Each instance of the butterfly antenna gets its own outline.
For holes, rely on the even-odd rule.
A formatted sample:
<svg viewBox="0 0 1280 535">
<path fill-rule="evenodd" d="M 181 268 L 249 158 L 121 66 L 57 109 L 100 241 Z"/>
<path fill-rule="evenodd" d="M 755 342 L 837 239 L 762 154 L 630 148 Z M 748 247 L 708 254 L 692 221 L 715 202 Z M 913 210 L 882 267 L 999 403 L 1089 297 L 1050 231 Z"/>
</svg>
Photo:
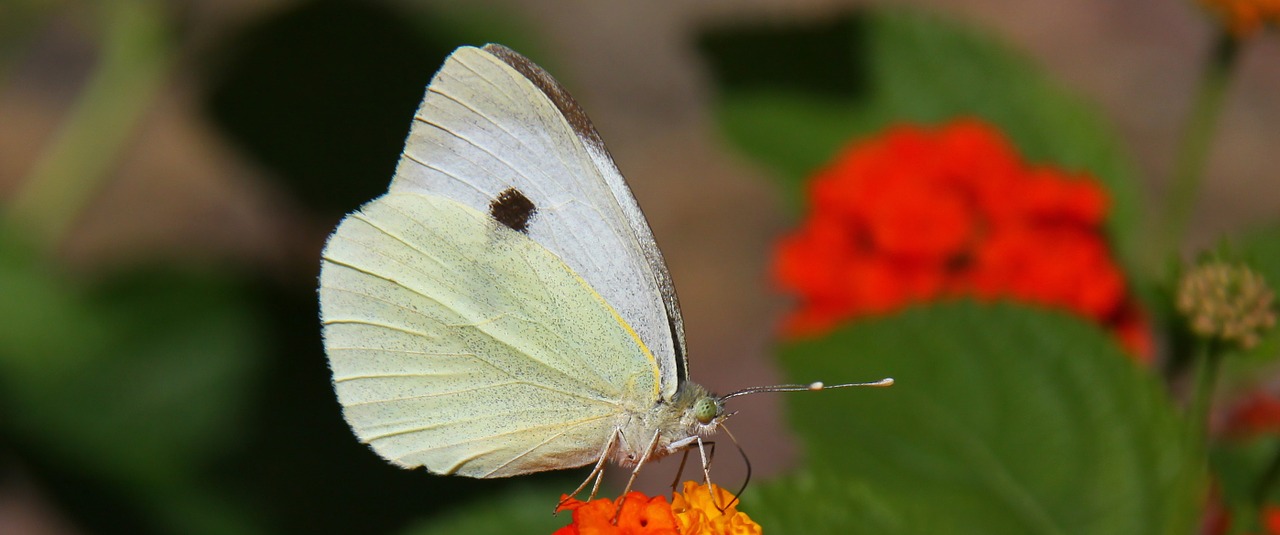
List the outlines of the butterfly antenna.
<svg viewBox="0 0 1280 535">
<path fill-rule="evenodd" d="M 817 391 L 823 390 L 858 386 L 871 387 L 885 387 L 892 386 L 895 382 L 893 378 L 885 378 L 878 381 L 859 383 L 849 383 L 833 385 L 826 385 L 821 381 L 810 383 L 806 385 L 798 384 L 793 384 L 751 387 L 728 394 L 719 398 L 722 402 L 731 398 L 755 393 L 776 392 Z"/>
<path fill-rule="evenodd" d="M 744 461 L 746 469 L 746 474 L 740 490 L 735 494 L 733 499 L 722 509 L 717 505 L 717 507 L 722 513 L 736 504 L 739 500 L 739 496 L 746 490 L 752 475 L 752 466 L 748 457 L 744 450 L 729 429 L 722 423 L 720 427 L 729 437 L 739 452 Z"/>
</svg>

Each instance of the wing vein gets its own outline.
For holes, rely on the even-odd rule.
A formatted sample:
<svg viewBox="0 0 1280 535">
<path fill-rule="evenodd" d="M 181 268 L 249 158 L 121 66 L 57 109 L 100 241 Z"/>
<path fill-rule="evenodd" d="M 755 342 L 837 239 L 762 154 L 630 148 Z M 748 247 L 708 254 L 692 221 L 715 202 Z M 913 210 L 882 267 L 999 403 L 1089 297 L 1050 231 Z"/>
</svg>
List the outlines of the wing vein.
<svg viewBox="0 0 1280 535">
<path fill-rule="evenodd" d="M 369 405 L 398 402 L 461 394 L 514 385 L 524 385 L 560 394 L 569 397 L 611 405 L 616 404 L 611 400 L 587 396 L 567 391 L 547 385 L 516 379 L 512 375 L 506 374 L 514 380 L 498 383 L 494 383 L 456 390 L 385 399 L 369 400 L 345 404 L 347 408 Z M 417 377 L 425 374 L 376 374 L 367 376 L 343 378 L 347 380 L 386 377 Z"/>
<path fill-rule="evenodd" d="M 564 436 L 573 430 L 595 420 L 589 420 L 577 423 L 564 429 L 557 433 L 555 433 L 538 443 L 499 465 L 487 473 L 485 477 L 489 477 L 496 473 L 501 469 L 525 457 L 554 440 Z"/>
<path fill-rule="evenodd" d="M 536 183 L 514 165 L 475 141 L 447 127 L 431 121 L 431 120 L 415 115 L 414 119 L 420 122 L 434 127 L 440 131 L 446 133 L 464 143 L 488 155 L 494 160 L 502 164 L 515 175 L 522 177 L 526 183 Z M 470 162 L 478 167 L 484 167 L 477 164 L 473 161 Z"/>
<path fill-rule="evenodd" d="M 444 265 L 440 260 L 428 254 L 411 242 L 365 217 L 361 216 L 356 218 L 367 224 L 372 228 L 416 251 L 439 264 Z M 543 322 L 521 315 L 511 316 L 527 323 L 542 327 L 543 331 L 553 336 L 562 342 L 566 342 L 562 333 Z M 518 301 L 517 296 L 511 294 L 503 283 L 487 271 L 482 271 L 482 276 L 490 282 L 492 288 L 503 290 L 511 300 Z M 486 329 L 477 326 L 477 330 L 486 334 L 492 339 L 519 351 L 515 346 Z M 407 265 L 378 251 L 372 247 L 368 248 L 391 261 L 403 266 L 407 269 L 426 275 L 416 267 Z M 395 211 L 413 223 L 422 226 L 413 216 L 402 211 L 392 204 L 388 204 L 387 208 Z M 548 368 L 557 370 L 567 377 L 573 377 L 534 355 L 530 355 L 526 353 L 530 358 Z M 392 279 L 360 270 L 363 272 L 398 285 L 420 295 L 421 293 Z M 610 383 L 597 369 L 591 368 L 595 376 L 603 385 Z M 476 321 L 476 318 L 463 318 L 469 321 Z M 350 240 L 366 246 L 362 241 Z M 423 295 L 427 298 L 439 303 L 436 299 Z M 529 259 L 522 259 L 527 263 Z"/>
<path fill-rule="evenodd" d="M 470 187 L 485 197 L 492 197 L 492 193 L 484 190 L 479 186 L 472 182 L 456 174 L 422 160 L 407 151 L 407 146 L 406 150 L 402 152 L 402 156 L 424 167 L 440 173 L 448 177 L 453 180 Z"/>
<path fill-rule="evenodd" d="M 456 441 L 441 445 L 428 447 L 410 451 L 401 456 L 402 458 L 411 455 L 458 445 L 491 440 L 495 438 L 547 428 L 567 426 L 571 428 L 586 424 L 595 421 L 616 416 L 615 414 L 604 414 L 594 417 L 581 419 L 569 422 L 560 422 L 526 427 L 464 440 Z M 521 413 L 515 411 L 510 413 L 498 414 L 492 416 L 508 416 Z M 421 430 L 430 430 L 430 426 Z"/>
</svg>

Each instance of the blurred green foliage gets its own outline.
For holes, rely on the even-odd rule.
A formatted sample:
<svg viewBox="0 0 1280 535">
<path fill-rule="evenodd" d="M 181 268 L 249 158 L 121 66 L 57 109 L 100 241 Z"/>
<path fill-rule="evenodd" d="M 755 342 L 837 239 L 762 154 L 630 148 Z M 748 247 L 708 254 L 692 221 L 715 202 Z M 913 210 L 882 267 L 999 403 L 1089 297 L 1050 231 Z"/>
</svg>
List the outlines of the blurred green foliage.
<svg viewBox="0 0 1280 535">
<path fill-rule="evenodd" d="M 356 441 L 339 417 L 319 339 L 314 271 L 287 279 L 233 269 L 198 269 L 144 262 L 93 275 L 69 272 L 46 255 L 50 247 L 8 224 L 0 232 L 0 465 L 16 467 L 79 527 L 90 533 L 549 533 L 568 519 L 548 515 L 558 495 L 580 482 L 579 474 L 548 474 L 503 482 L 438 477 L 390 468 Z M 749 488 L 741 507 L 773 533 L 840 533 L 855 530 L 895 533 L 1188 533 L 1194 531 L 1206 485 L 1201 455 L 1157 375 L 1134 367 L 1105 332 L 1070 317 L 1009 304 L 987 306 L 955 301 L 849 326 L 829 338 L 786 346 L 780 363 L 794 379 L 897 377 L 893 389 L 788 396 L 789 417 L 804 444 L 804 464 L 791 475 Z M 943 19 L 895 10 L 867 10 L 819 23 L 710 29 L 698 43 L 717 82 L 717 115 L 726 138 L 779 176 L 779 190 L 799 211 L 804 180 L 845 144 L 899 121 L 935 123 L 959 116 L 979 116 L 1001 127 L 1029 160 L 1090 172 L 1112 194 L 1110 236 L 1131 266 L 1140 245 L 1137 192 L 1123 151 L 1099 114 L 999 41 Z M 207 48 L 198 63 L 208 81 L 206 111 L 227 138 L 271 172 L 315 219 L 327 225 L 385 189 L 423 88 L 446 54 L 462 43 L 503 42 L 557 73 L 520 25 L 478 8 L 410 10 L 382 3 L 324 1 L 293 4 Z M 1277 446 L 1266 440 L 1214 451 L 1228 500 L 1245 502 Z M 58 10 L 56 4 L 28 2 L 13 20 L 0 17 L 0 38 L 0 83 L 19 54 L 30 23 Z M 1243 237 L 1240 249 L 1271 281 L 1280 281 L 1280 231 L 1269 229 Z M 1274 334 L 1251 354 L 1257 363 L 1274 356 L 1280 337 Z M 124 140 L 132 123 L 121 120 L 106 136 Z M 1138 286 L 1157 284 L 1134 272 Z"/>
<path fill-rule="evenodd" d="M 134 506 L 171 530 L 193 529 L 193 523 L 178 511 L 217 516 L 222 524 L 243 527 L 225 511 L 209 511 L 202 483 L 215 459 L 244 439 L 243 417 L 252 399 L 242 395 L 253 388 L 262 357 L 256 313 L 248 304 L 244 289 L 225 275 L 152 265 L 85 283 L 61 271 L 11 233 L 5 233 L 0 248 L 0 320 L 0 414 L 9 443 L 38 465 L 53 464 L 52 471 L 73 473 L 80 480 L 97 481 L 121 494 L 139 497 Z"/>
<path fill-rule="evenodd" d="M 465 6 L 434 10 L 397 8 L 379 3 L 324 1 L 293 4 L 200 48 L 201 57 L 186 56 L 181 14 L 164 2 L 113 3 L 41 2 L 0 7 L 0 26 L 15 29 L 0 38 L 0 81 L 46 21 L 70 12 L 100 33 L 103 47 L 120 52 L 99 62 L 95 76 L 110 81 L 91 98 L 87 89 L 77 107 L 102 110 L 117 120 L 101 121 L 102 113 L 71 115 L 63 132 L 92 130 L 94 138 L 70 138 L 60 158 L 59 179 L 18 214 L 6 206 L 0 236 L 0 427 L 0 462 L 7 482 L 28 481 L 78 527 L 90 533 L 392 533 L 478 494 L 491 495 L 508 483 L 436 478 L 389 467 L 355 440 L 340 417 L 320 343 L 314 271 L 291 279 L 227 266 L 194 268 L 144 260 L 96 273 L 69 272 L 50 256 L 59 232 L 31 232 L 44 224 L 65 225 L 75 214 L 50 218 L 49 213 L 82 207 L 58 200 L 95 191 L 137 124 L 138 102 L 150 102 L 150 93 L 126 89 L 144 74 L 147 89 L 178 65 L 204 69 L 209 118 L 233 142 L 258 161 L 325 226 L 385 189 L 424 86 L 446 54 L 461 43 L 505 42 L 536 56 L 538 48 L 520 26 L 489 11 Z M 523 486 L 551 480 L 549 496 L 577 484 L 577 476 L 560 474 L 513 482 Z M 173 58 L 146 69 L 136 69 L 136 58 Z"/>
</svg>

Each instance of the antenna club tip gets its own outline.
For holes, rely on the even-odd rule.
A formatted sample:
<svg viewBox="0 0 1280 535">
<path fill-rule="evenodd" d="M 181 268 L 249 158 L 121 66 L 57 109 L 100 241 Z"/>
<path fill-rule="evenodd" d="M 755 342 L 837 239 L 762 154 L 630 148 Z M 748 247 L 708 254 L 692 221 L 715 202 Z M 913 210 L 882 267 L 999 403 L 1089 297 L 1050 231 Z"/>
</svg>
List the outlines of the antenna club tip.
<svg viewBox="0 0 1280 535">
<path fill-rule="evenodd" d="M 895 381 L 892 377 L 888 378 L 885 378 L 878 381 L 863 383 L 852 383 L 835 385 L 829 388 L 837 388 L 855 386 L 886 387 L 894 385 Z M 807 385 L 806 389 L 810 391 L 820 391 L 828 388 L 823 381 L 816 381 Z"/>
</svg>

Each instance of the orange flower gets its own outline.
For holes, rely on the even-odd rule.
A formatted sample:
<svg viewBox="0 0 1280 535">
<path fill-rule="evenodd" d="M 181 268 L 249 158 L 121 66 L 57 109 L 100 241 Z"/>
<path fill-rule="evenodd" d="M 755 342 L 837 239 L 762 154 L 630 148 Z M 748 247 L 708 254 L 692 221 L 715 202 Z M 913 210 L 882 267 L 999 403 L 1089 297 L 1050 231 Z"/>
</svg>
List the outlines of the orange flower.
<svg viewBox="0 0 1280 535">
<path fill-rule="evenodd" d="M 737 511 L 733 506 L 721 511 L 717 505 L 727 505 L 735 499 L 731 494 L 712 484 L 710 493 L 706 487 L 693 482 L 683 484 L 684 493 L 674 493 L 672 505 L 662 496 L 650 498 L 639 492 L 631 492 L 618 500 L 598 499 L 585 502 L 565 497 L 558 511 L 573 510 L 573 523 L 556 531 L 553 535 L 761 535 L 762 529 L 745 514 Z M 711 492 L 715 493 L 715 504 L 711 499 Z"/>
<path fill-rule="evenodd" d="M 1237 38 L 1242 38 L 1250 36 L 1255 33 L 1266 23 L 1280 24 L 1280 0 L 1201 0 L 1202 4 L 1221 18 L 1230 33 Z"/>
<path fill-rule="evenodd" d="M 573 523 L 558 530 L 552 535 L 679 535 L 675 516 L 665 498 L 661 496 L 650 498 L 639 492 L 632 491 L 618 500 L 600 499 L 584 502 L 565 496 L 557 512 L 564 510 L 573 510 Z M 616 515 L 617 522 L 613 523 Z"/>
<path fill-rule="evenodd" d="M 672 507 L 681 528 L 680 535 L 761 535 L 762 527 L 754 522 L 744 513 L 737 511 L 735 498 L 732 494 L 713 484 L 708 487 L 692 481 L 688 481 L 683 484 L 683 493 L 674 493 Z"/>
<path fill-rule="evenodd" d="M 1008 298 L 1072 310 L 1113 330 L 1124 345 L 1139 358 L 1149 356 L 1151 345 L 1143 316 L 1128 295 L 1123 273 L 1112 257 L 1102 231 L 1108 206 L 1104 190 L 1090 177 L 1049 167 L 1026 165 L 998 130 L 977 120 L 958 120 L 934 131 L 903 125 L 844 149 L 835 161 L 817 173 L 808 186 L 811 210 L 802 226 L 778 244 L 773 274 L 784 290 L 798 296 L 800 307 L 787 320 L 785 330 L 792 336 L 820 335 L 848 319 L 892 311 L 915 302 L 965 295 L 990 300 Z"/>
</svg>

